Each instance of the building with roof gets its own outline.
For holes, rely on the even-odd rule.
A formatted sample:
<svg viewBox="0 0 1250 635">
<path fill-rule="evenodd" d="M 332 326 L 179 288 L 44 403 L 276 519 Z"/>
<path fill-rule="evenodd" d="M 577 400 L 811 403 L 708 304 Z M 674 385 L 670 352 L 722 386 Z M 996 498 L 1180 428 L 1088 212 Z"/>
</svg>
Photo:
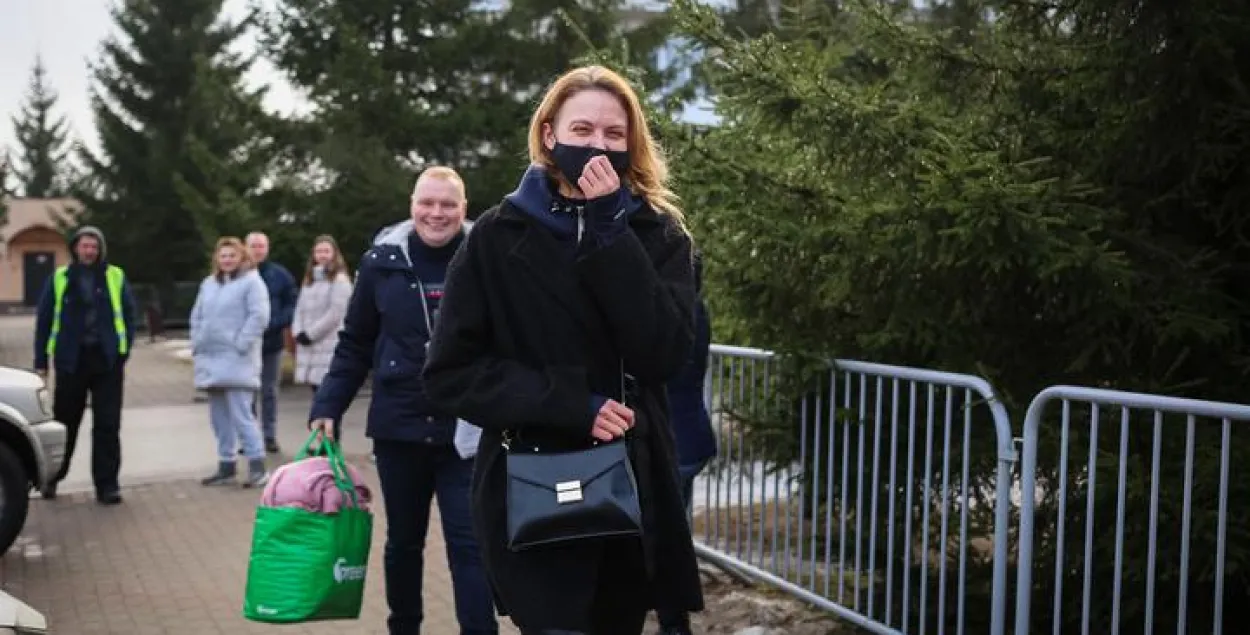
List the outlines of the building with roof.
<svg viewBox="0 0 1250 635">
<path fill-rule="evenodd" d="M 70 256 L 62 230 L 83 209 L 77 200 L 69 198 L 32 198 L 14 197 L 4 199 L 3 205 L 7 207 L 6 219 L 0 226 L 0 311 L 35 306 L 48 278 L 58 266 L 68 264 Z"/>
</svg>

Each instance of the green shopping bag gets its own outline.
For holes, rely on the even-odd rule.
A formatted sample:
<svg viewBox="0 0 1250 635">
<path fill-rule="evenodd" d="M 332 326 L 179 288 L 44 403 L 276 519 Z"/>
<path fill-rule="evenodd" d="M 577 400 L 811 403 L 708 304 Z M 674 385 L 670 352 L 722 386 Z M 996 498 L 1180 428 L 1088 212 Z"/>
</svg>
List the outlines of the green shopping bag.
<svg viewBox="0 0 1250 635">
<path fill-rule="evenodd" d="M 331 515 L 295 508 L 258 507 L 256 515 L 246 585 L 243 614 L 249 620 L 270 623 L 288 623 L 321 620 L 358 618 L 361 610 L 372 532 L 373 514 L 361 509 L 338 444 L 330 439 L 322 442 L 337 485 L 353 504 Z M 305 459 L 316 436 L 314 432 L 296 456 L 296 460 Z"/>
</svg>

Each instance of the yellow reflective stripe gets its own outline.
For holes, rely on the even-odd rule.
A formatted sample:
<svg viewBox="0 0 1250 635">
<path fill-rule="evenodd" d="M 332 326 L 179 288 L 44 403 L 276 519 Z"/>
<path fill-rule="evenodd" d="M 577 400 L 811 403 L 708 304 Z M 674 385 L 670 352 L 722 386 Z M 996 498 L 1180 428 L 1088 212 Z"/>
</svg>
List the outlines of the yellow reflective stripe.
<svg viewBox="0 0 1250 635">
<path fill-rule="evenodd" d="M 122 304 L 122 293 L 125 277 L 122 269 L 109 265 L 106 270 L 106 282 L 113 314 L 113 324 L 118 340 L 118 351 L 122 356 L 128 353 L 128 339 Z M 68 284 L 68 267 L 62 266 L 55 271 L 53 280 L 54 302 L 54 317 L 46 349 L 48 356 L 54 357 L 57 339 L 60 329 L 64 297 Z"/>
<path fill-rule="evenodd" d="M 63 266 L 56 269 L 53 278 L 54 304 L 54 316 L 48 341 L 46 347 L 46 351 L 49 357 L 53 357 L 55 352 L 56 342 L 60 327 L 64 296 L 67 285 L 68 271 L 68 267 Z"/>
<path fill-rule="evenodd" d="M 106 271 L 106 283 L 108 288 L 113 315 L 113 322 L 118 341 L 118 350 L 121 355 L 127 354 L 128 348 L 128 342 L 126 334 L 126 326 L 122 306 L 122 292 L 124 281 L 124 273 L 120 268 L 109 265 Z"/>
</svg>

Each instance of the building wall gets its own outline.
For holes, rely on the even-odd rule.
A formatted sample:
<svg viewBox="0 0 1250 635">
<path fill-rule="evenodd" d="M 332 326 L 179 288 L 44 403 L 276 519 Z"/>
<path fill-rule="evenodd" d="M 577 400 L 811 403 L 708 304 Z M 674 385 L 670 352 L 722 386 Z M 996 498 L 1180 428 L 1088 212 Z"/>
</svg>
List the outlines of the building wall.
<svg viewBox="0 0 1250 635">
<path fill-rule="evenodd" d="M 9 304 L 21 304 L 25 296 L 25 285 L 26 277 L 23 269 L 26 253 L 51 252 L 56 266 L 68 264 L 69 254 L 65 242 L 61 234 L 51 229 L 37 227 L 28 229 L 7 242 L 4 261 L 0 263 L 4 275 L 0 276 L 0 303 Z"/>
<path fill-rule="evenodd" d="M 24 300 L 26 276 L 24 270 L 25 255 L 34 252 L 51 252 L 56 266 L 69 263 L 69 252 L 58 225 L 72 218 L 79 208 L 77 202 L 71 199 L 39 199 L 15 198 L 7 200 L 7 222 L 0 226 L 0 308 L 21 306 Z"/>
</svg>

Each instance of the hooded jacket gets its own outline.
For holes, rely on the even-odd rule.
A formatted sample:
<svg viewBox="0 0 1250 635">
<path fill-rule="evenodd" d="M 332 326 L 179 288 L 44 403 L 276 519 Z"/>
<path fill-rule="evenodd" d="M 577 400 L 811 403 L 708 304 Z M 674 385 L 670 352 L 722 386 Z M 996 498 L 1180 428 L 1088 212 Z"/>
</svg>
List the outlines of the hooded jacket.
<svg viewBox="0 0 1250 635">
<path fill-rule="evenodd" d="M 471 224 L 466 223 L 459 236 L 443 247 L 429 248 L 415 238 L 414 224 L 410 219 L 379 231 L 372 246 L 361 258 L 356 281 L 330 366 L 319 387 L 310 412 L 310 420 L 325 418 L 339 421 L 372 369 L 373 385 L 366 432 L 370 438 L 452 445 L 456 419 L 436 408 L 426 396 L 421 376 L 430 335 L 424 314 L 433 322 L 447 266 Z"/>
<path fill-rule="evenodd" d="M 111 368 L 124 364 L 133 343 L 135 331 L 135 305 L 128 280 L 123 279 L 121 294 L 122 317 L 125 327 L 126 347 L 127 355 L 120 354 L 117 330 L 114 326 L 114 314 L 105 275 L 108 266 L 106 241 L 102 231 L 92 226 L 83 226 L 72 234 L 68 243 L 71 261 L 66 268 L 67 283 L 63 299 L 55 350 L 55 359 L 48 360 L 47 347 L 56 318 L 55 295 L 55 271 L 46 283 L 37 308 L 34 365 L 37 370 L 47 370 L 51 361 L 57 373 L 72 374 L 78 370 L 81 349 L 91 327 L 93 337 Z M 94 264 L 78 263 L 75 247 L 85 235 L 96 239 L 100 246 L 100 255 Z"/>
<path fill-rule="evenodd" d="M 262 370 L 262 336 L 270 318 L 268 292 L 257 271 L 253 269 L 243 269 L 220 280 L 211 274 L 202 281 L 190 317 L 190 330 L 194 367 L 194 382 L 197 389 L 214 389 L 255 390 L 261 387 L 260 377 Z"/>
</svg>

